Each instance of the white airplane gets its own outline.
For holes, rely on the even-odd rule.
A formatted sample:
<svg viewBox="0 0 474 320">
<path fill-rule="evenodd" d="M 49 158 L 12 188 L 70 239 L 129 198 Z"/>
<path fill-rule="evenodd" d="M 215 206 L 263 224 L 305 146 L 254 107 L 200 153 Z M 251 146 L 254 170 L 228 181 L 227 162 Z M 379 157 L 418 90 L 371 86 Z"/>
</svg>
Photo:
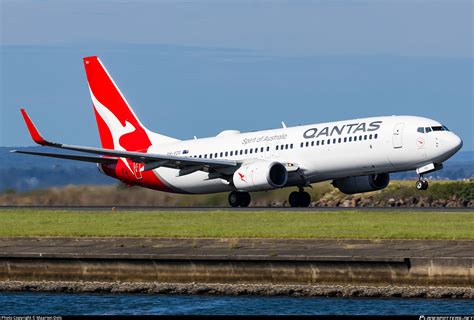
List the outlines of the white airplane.
<svg viewBox="0 0 474 320">
<path fill-rule="evenodd" d="M 388 116 L 356 119 L 292 127 L 284 127 L 277 129 L 243 133 L 236 130 L 226 130 L 213 137 L 183 141 L 153 132 L 144 127 L 97 56 L 83 58 L 101 141 L 102 148 L 86 147 L 54 143 L 44 139 L 23 109 L 22 113 L 33 140 L 43 146 L 72 150 L 96 155 L 61 154 L 13 150 L 14 152 L 97 163 L 100 172 L 118 179 L 131 186 L 135 185 L 167 192 L 194 194 L 229 192 L 229 204 L 234 207 L 247 207 L 251 201 L 249 192 L 270 190 L 287 187 L 297 187 L 298 191 L 290 192 L 289 203 L 292 207 L 308 207 L 311 201 L 310 196 L 304 189 L 313 183 L 332 179 L 333 185 L 346 194 L 351 194 L 384 189 L 389 183 L 389 173 L 402 171 L 415 170 L 419 177 L 415 187 L 419 190 L 425 190 L 429 185 L 422 175 L 441 169 L 443 163 L 462 147 L 462 140 L 441 123 L 427 118 L 412 116 Z"/>
</svg>

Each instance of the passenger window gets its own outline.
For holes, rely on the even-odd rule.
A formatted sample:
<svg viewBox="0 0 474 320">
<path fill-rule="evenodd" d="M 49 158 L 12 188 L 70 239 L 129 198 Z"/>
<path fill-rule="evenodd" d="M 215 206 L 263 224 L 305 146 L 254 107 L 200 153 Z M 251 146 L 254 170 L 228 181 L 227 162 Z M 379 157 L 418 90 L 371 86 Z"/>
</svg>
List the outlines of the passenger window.
<svg viewBox="0 0 474 320">
<path fill-rule="evenodd" d="M 311 145 L 313 148 L 314 145 L 314 141 L 311 141 Z"/>
<path fill-rule="evenodd" d="M 217 158 L 218 157 L 218 153 L 215 153 L 215 158 Z M 222 155 L 222 154 L 221 153 L 221 155 Z"/>
<path fill-rule="evenodd" d="M 325 141 L 323 139 L 321 142 L 321 145 L 324 145 L 325 143 Z"/>
<path fill-rule="evenodd" d="M 230 156 L 233 156 L 233 151 L 230 151 Z"/>
<path fill-rule="evenodd" d="M 223 152 L 221 152 L 220 155 L 221 159 L 223 156 Z"/>
<path fill-rule="evenodd" d="M 316 141 L 316 145 L 319 146 L 320 145 L 320 141 L 318 141 L 320 140 Z"/>
<path fill-rule="evenodd" d="M 339 138 L 338 141 L 338 143 L 341 143 L 342 142 L 342 138 Z"/>
<path fill-rule="evenodd" d="M 225 156 L 227 157 L 228 156 L 228 152 L 225 152 Z"/>
<path fill-rule="evenodd" d="M 364 135 L 364 140 L 367 140 L 367 135 Z"/>
<path fill-rule="evenodd" d="M 276 146 L 276 150 L 279 150 L 279 146 L 277 144 Z"/>
<path fill-rule="evenodd" d="M 245 154 L 249 153 L 248 152 L 248 149 L 245 149 Z"/>
<path fill-rule="evenodd" d="M 336 138 L 333 139 L 333 144 L 337 143 L 336 142 Z"/>
<path fill-rule="evenodd" d="M 369 136 L 370 141 L 371 140 L 373 136 L 372 135 L 371 133 Z"/>
<path fill-rule="evenodd" d="M 250 155 L 251 154 L 253 153 L 253 149 L 251 148 L 249 151 Z"/>
<path fill-rule="evenodd" d="M 267 146 L 267 151 L 270 151 L 270 147 Z"/>
<path fill-rule="evenodd" d="M 212 153 L 211 155 L 210 153 L 210 159 L 214 158 L 213 157 Z"/>
<path fill-rule="evenodd" d="M 293 149 L 293 144 L 290 144 L 290 149 Z"/>
<path fill-rule="evenodd" d="M 288 149 L 289 145 L 287 143 L 285 146 L 286 151 Z"/>
<path fill-rule="evenodd" d="M 348 141 L 349 139 L 349 142 L 352 142 L 352 137 L 349 137 Z"/>
<path fill-rule="evenodd" d="M 309 141 L 306 142 L 306 147 L 310 146 L 309 145 Z"/>
<path fill-rule="evenodd" d="M 423 127 L 418 127 L 417 130 L 417 132 L 421 133 L 425 133 L 425 131 Z"/>
<path fill-rule="evenodd" d="M 240 150 L 240 155 L 243 155 L 243 150 Z"/>
<path fill-rule="evenodd" d="M 329 138 L 327 141 L 327 144 L 330 144 L 331 140 Z"/>
<path fill-rule="evenodd" d="M 264 147 L 261 147 L 260 151 L 263 152 L 264 152 Z"/>
<path fill-rule="evenodd" d="M 343 140 L 345 144 L 347 141 L 347 137 L 344 137 L 344 140 Z"/>
<path fill-rule="evenodd" d="M 375 134 L 374 137 L 374 139 L 377 139 L 378 138 L 378 134 Z"/>
<path fill-rule="evenodd" d="M 300 147 L 303 148 L 304 144 L 305 143 L 301 142 Z"/>
<path fill-rule="evenodd" d="M 359 136 L 359 141 L 362 141 L 363 137 L 361 136 Z"/>
</svg>

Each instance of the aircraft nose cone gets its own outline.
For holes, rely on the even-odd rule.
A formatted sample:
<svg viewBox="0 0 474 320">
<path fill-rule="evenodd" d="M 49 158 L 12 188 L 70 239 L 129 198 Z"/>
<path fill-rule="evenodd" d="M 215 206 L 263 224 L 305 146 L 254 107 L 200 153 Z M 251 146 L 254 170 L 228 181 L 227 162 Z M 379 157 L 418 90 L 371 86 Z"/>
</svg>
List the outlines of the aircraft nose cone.
<svg viewBox="0 0 474 320">
<path fill-rule="evenodd" d="M 463 143 L 462 139 L 458 136 L 454 134 L 453 133 L 453 137 L 451 142 L 453 150 L 455 152 L 462 148 L 463 144 Z"/>
</svg>

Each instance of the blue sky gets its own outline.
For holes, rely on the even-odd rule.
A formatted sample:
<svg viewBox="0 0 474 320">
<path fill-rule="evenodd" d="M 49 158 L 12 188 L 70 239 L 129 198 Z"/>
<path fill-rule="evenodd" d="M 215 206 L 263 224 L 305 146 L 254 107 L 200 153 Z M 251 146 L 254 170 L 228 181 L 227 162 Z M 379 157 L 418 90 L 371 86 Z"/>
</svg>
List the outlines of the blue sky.
<svg viewBox="0 0 474 320">
<path fill-rule="evenodd" d="M 99 55 L 142 121 L 152 130 L 182 139 L 215 135 L 225 129 L 255 130 L 280 126 L 282 119 L 288 126 L 376 115 L 407 114 L 426 116 L 439 120 L 461 135 L 465 143 L 464 150 L 474 150 L 473 57 L 473 2 L 453 1 L 133 1 L 1 1 L 1 71 L 0 146 L 23 146 L 31 144 L 17 108 L 25 106 L 44 134 L 52 139 L 67 143 L 98 146 L 99 142 L 81 58 L 88 55 Z"/>
</svg>

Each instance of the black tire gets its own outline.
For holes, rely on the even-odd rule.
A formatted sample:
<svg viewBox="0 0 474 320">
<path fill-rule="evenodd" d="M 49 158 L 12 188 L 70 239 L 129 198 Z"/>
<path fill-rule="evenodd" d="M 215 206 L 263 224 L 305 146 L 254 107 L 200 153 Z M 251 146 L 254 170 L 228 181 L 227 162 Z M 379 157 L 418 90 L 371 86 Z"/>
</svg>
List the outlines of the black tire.
<svg viewBox="0 0 474 320">
<path fill-rule="evenodd" d="M 423 188 L 422 190 L 427 190 L 429 186 L 428 181 L 426 180 L 422 180 Z"/>
<path fill-rule="evenodd" d="M 299 207 L 300 205 L 300 197 L 299 192 L 295 191 L 293 192 L 291 192 L 289 196 L 289 203 L 291 207 Z"/>
<path fill-rule="evenodd" d="M 240 206 L 243 207 L 248 207 L 251 201 L 251 197 L 249 193 L 247 192 L 241 192 L 240 195 Z"/>
<path fill-rule="evenodd" d="M 309 207 L 309 206 L 311 202 L 311 196 L 306 192 L 300 192 L 299 195 L 300 207 Z"/>
<path fill-rule="evenodd" d="M 424 189 L 424 184 L 422 180 L 418 180 L 416 183 L 416 189 L 419 190 L 424 190 L 423 187 Z"/>
<path fill-rule="evenodd" d="M 229 194 L 228 199 L 228 201 L 231 207 L 238 207 L 240 203 L 240 198 L 239 192 L 233 191 Z"/>
</svg>

